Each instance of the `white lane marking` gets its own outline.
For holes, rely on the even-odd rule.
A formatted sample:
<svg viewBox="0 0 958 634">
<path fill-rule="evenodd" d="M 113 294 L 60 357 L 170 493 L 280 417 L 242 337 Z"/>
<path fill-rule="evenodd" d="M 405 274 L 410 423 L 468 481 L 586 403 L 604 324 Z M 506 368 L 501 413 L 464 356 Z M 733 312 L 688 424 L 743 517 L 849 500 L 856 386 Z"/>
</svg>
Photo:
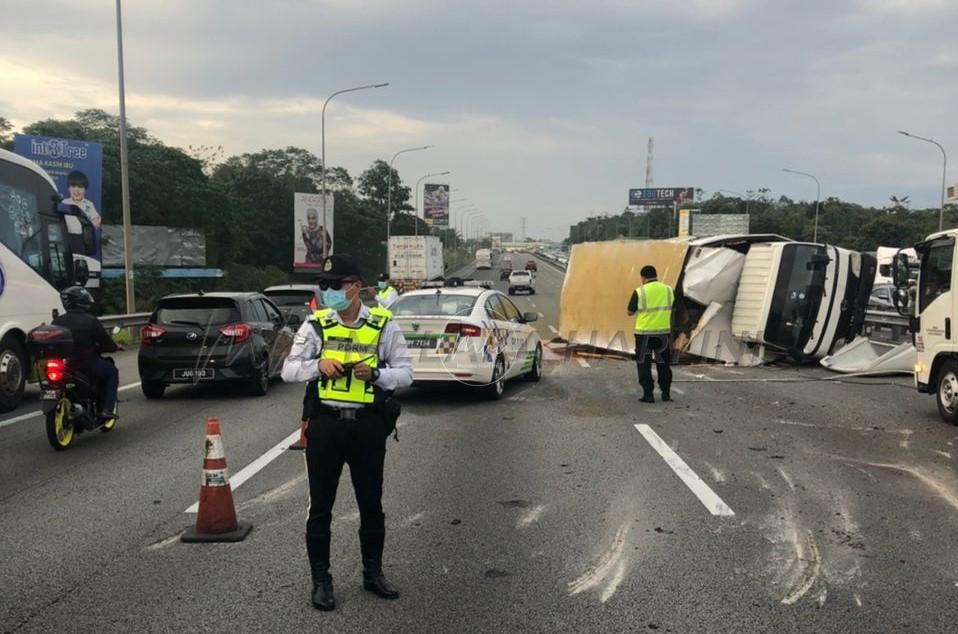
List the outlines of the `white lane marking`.
<svg viewBox="0 0 958 634">
<path fill-rule="evenodd" d="M 544 314 L 540 312 L 537 312 L 537 314 L 540 319 L 544 319 Z"/>
<path fill-rule="evenodd" d="M 589 363 L 583 358 L 582 357 L 578 357 L 576 358 L 580 366 L 584 368 L 589 368 L 591 367 Z"/>
<path fill-rule="evenodd" d="M 42 410 L 37 410 L 8 419 L 0 421 L 0 428 L 25 420 L 42 415 Z M 120 392 L 140 386 L 141 382 L 136 382 L 131 384 L 125 385 L 118 388 L 118 392 Z"/>
<path fill-rule="evenodd" d="M 159 550 L 168 546 L 172 545 L 180 540 L 181 534 L 177 534 L 162 540 L 154 543 L 147 546 L 147 550 Z"/>
<path fill-rule="evenodd" d="M 537 505 L 524 514 L 517 522 L 517 528 L 525 528 L 538 521 L 545 509 L 545 505 Z"/>
<path fill-rule="evenodd" d="M 656 450 L 680 479 L 693 493 L 712 515 L 723 516 L 733 516 L 734 512 L 661 438 L 655 432 L 648 424 L 635 424 L 634 426 L 648 442 L 652 448 Z"/>
<path fill-rule="evenodd" d="M 549 325 L 548 327 L 553 334 L 558 335 L 559 335 L 559 331 L 553 325 Z"/>
<path fill-rule="evenodd" d="M 297 440 L 298 440 L 300 432 L 298 426 L 295 431 L 290 434 L 266 452 L 231 477 L 229 483 L 233 492 L 254 475 L 265 467 L 279 456 L 286 452 L 288 445 Z M 185 513 L 196 513 L 198 510 L 198 501 L 186 509 Z"/>
</svg>

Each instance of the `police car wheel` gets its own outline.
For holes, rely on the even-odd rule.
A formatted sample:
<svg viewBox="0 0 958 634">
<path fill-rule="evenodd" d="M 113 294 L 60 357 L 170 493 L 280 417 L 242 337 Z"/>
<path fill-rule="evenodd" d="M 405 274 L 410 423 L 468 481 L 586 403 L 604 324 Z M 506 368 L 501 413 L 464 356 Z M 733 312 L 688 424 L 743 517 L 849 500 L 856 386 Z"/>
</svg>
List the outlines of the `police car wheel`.
<svg viewBox="0 0 958 634">
<path fill-rule="evenodd" d="M 534 358 L 533 364 L 530 370 L 522 377 L 529 382 L 538 382 L 541 378 L 542 349 L 541 345 L 537 345 Z"/>
<path fill-rule="evenodd" d="M 491 400 L 498 400 L 502 398 L 504 391 L 504 382 L 503 377 L 505 370 L 503 359 L 500 356 L 496 361 L 490 383 L 486 386 L 486 396 Z"/>
</svg>

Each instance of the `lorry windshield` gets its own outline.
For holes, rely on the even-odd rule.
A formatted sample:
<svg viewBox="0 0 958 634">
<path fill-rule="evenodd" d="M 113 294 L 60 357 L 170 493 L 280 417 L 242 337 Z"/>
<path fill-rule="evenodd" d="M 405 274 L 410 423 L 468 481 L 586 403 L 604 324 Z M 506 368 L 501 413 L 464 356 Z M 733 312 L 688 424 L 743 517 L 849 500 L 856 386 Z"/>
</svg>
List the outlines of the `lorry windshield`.
<svg viewBox="0 0 958 634">
<path fill-rule="evenodd" d="M 795 244 L 784 247 L 772 300 L 770 306 L 765 341 L 786 349 L 802 349 L 811 336 L 822 299 L 822 290 L 825 282 L 826 268 L 825 263 L 815 264 L 815 260 L 827 255 L 824 248 L 819 246 Z"/>
</svg>

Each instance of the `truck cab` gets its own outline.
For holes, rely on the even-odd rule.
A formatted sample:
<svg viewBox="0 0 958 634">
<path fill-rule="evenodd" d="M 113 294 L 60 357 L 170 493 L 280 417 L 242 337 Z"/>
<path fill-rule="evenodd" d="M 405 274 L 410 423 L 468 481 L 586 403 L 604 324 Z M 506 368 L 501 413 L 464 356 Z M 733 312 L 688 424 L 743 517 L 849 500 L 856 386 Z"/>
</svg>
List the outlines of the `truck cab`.
<svg viewBox="0 0 958 634">
<path fill-rule="evenodd" d="M 945 421 L 958 425 L 958 342 L 956 342 L 955 319 L 958 298 L 953 288 L 958 260 L 955 256 L 955 250 L 958 228 L 932 234 L 914 247 L 919 259 L 919 272 L 916 284 L 909 273 L 911 266 L 908 255 L 903 249 L 895 256 L 893 274 L 895 287 L 894 302 L 900 313 L 910 317 L 910 328 L 917 353 L 917 361 L 914 368 L 915 385 L 919 392 L 936 395 L 939 413 Z"/>
</svg>

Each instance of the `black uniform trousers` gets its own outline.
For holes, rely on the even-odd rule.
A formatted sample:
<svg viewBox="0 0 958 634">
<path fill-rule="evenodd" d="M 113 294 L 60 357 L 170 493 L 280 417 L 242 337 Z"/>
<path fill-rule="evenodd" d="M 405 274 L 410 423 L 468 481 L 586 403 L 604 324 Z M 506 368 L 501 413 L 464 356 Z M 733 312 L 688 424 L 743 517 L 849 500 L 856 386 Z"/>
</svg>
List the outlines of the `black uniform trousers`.
<svg viewBox="0 0 958 634">
<path fill-rule="evenodd" d="M 672 374 L 670 366 L 671 356 L 671 338 L 670 334 L 649 335 L 635 334 L 636 350 L 636 360 L 638 368 L 638 379 L 645 395 L 649 396 L 653 394 L 654 384 L 651 369 L 653 357 L 655 362 L 660 390 L 664 394 L 669 394 L 672 380 Z"/>
<path fill-rule="evenodd" d="M 384 514 L 382 508 L 383 476 L 387 434 L 382 414 L 375 406 L 367 406 L 358 411 L 355 419 L 342 419 L 324 407 L 313 406 L 306 431 L 307 440 L 305 453 L 310 499 L 306 528 L 306 544 L 314 579 L 328 576 L 332 512 L 344 463 L 348 465 L 355 495 L 360 514 L 360 539 L 365 574 L 380 572 L 385 532 Z"/>
</svg>

